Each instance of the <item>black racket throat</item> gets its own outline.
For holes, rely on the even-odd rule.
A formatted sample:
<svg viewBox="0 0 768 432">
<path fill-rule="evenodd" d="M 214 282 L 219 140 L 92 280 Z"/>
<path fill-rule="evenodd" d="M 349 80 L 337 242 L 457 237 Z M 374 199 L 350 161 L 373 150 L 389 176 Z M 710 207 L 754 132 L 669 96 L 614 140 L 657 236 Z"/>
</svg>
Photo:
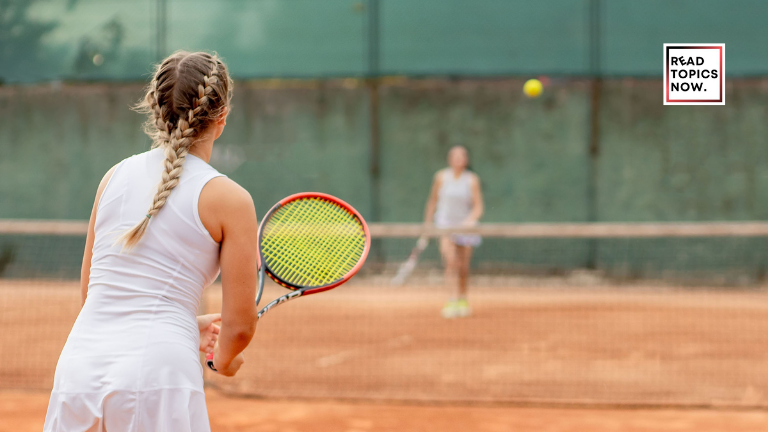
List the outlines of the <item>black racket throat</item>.
<svg viewBox="0 0 768 432">
<path fill-rule="evenodd" d="M 265 273 L 265 267 L 266 266 L 262 265 L 259 270 L 258 281 L 258 287 L 257 294 L 255 302 L 256 306 L 258 306 L 260 302 L 263 293 Z M 262 259 L 263 261 L 263 256 Z"/>
</svg>

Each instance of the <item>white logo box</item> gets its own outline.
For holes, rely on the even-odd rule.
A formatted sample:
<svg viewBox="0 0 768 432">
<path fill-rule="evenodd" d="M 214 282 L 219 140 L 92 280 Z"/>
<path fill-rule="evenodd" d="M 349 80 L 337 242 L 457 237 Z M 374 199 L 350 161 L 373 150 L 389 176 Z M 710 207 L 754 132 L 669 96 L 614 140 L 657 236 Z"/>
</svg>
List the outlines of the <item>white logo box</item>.
<svg viewBox="0 0 768 432">
<path fill-rule="evenodd" d="M 664 105 L 725 105 L 725 44 L 714 44 L 668 43 L 663 45 L 664 61 L 663 81 L 664 85 Z"/>
</svg>

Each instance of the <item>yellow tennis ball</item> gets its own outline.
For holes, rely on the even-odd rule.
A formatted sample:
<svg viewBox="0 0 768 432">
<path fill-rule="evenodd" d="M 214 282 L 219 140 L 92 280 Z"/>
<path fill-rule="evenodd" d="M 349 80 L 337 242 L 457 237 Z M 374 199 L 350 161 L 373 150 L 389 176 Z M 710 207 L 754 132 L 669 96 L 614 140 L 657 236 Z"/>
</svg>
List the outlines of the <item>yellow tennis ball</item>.
<svg viewBox="0 0 768 432">
<path fill-rule="evenodd" d="M 530 79 L 524 83 L 523 90 L 524 94 L 530 98 L 536 98 L 541 94 L 543 90 L 543 86 L 541 82 L 537 79 Z"/>
</svg>

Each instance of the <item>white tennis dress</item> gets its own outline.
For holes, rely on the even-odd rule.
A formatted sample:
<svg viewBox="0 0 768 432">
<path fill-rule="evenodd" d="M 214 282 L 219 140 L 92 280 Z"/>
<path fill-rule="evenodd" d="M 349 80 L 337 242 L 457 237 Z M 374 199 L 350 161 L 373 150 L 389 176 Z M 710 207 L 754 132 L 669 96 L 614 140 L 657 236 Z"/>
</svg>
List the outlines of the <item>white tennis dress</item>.
<svg viewBox="0 0 768 432">
<path fill-rule="evenodd" d="M 221 174 L 199 158 L 188 154 L 178 186 L 172 191 L 166 204 L 152 220 L 141 242 L 129 252 L 121 252 L 121 245 L 114 244 L 116 238 L 144 218 L 161 179 L 164 157 L 162 150 L 157 149 L 125 159 L 118 165 L 100 198 L 95 225 L 95 238 L 87 299 L 75 323 L 59 359 L 44 428 L 46 432 L 108 431 L 113 432 L 210 431 L 204 394 L 202 369 L 199 359 L 199 333 L 196 316 L 203 289 L 214 281 L 219 272 L 219 244 L 213 240 L 201 222 L 198 211 L 198 198 L 206 183 Z"/>
<path fill-rule="evenodd" d="M 456 178 L 451 168 L 446 168 L 440 172 L 441 180 L 441 186 L 438 192 L 434 222 L 436 227 L 443 228 L 460 227 L 471 213 L 473 205 L 472 175 L 469 171 L 465 170 Z M 475 247 L 480 245 L 481 237 L 477 235 L 457 234 L 451 236 L 451 240 L 458 245 Z"/>
</svg>

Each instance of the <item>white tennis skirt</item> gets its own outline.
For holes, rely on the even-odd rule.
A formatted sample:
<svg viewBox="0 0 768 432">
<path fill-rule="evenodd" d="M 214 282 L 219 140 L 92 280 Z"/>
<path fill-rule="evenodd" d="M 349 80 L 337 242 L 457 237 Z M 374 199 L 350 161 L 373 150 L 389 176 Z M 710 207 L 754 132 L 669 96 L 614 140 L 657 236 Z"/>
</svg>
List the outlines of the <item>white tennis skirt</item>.
<svg viewBox="0 0 768 432">
<path fill-rule="evenodd" d="M 174 388 L 139 391 L 114 391 L 106 393 L 74 393 L 52 392 L 44 428 L 45 432 L 162 432 L 210 432 L 204 393 L 195 390 Z"/>
<path fill-rule="evenodd" d="M 59 358 L 44 428 L 45 432 L 210 432 L 203 383 L 203 371 L 199 359 L 199 333 L 193 312 L 183 310 L 161 296 L 153 307 L 125 307 L 132 302 L 143 301 L 140 297 L 129 293 L 120 300 L 97 291 L 90 293 Z"/>
<path fill-rule="evenodd" d="M 460 246 L 471 247 L 478 247 L 482 243 L 482 239 L 480 235 L 466 234 L 453 234 L 449 236 L 453 243 Z M 435 226 L 438 228 L 453 228 L 458 226 L 440 221 L 436 221 Z"/>
</svg>

